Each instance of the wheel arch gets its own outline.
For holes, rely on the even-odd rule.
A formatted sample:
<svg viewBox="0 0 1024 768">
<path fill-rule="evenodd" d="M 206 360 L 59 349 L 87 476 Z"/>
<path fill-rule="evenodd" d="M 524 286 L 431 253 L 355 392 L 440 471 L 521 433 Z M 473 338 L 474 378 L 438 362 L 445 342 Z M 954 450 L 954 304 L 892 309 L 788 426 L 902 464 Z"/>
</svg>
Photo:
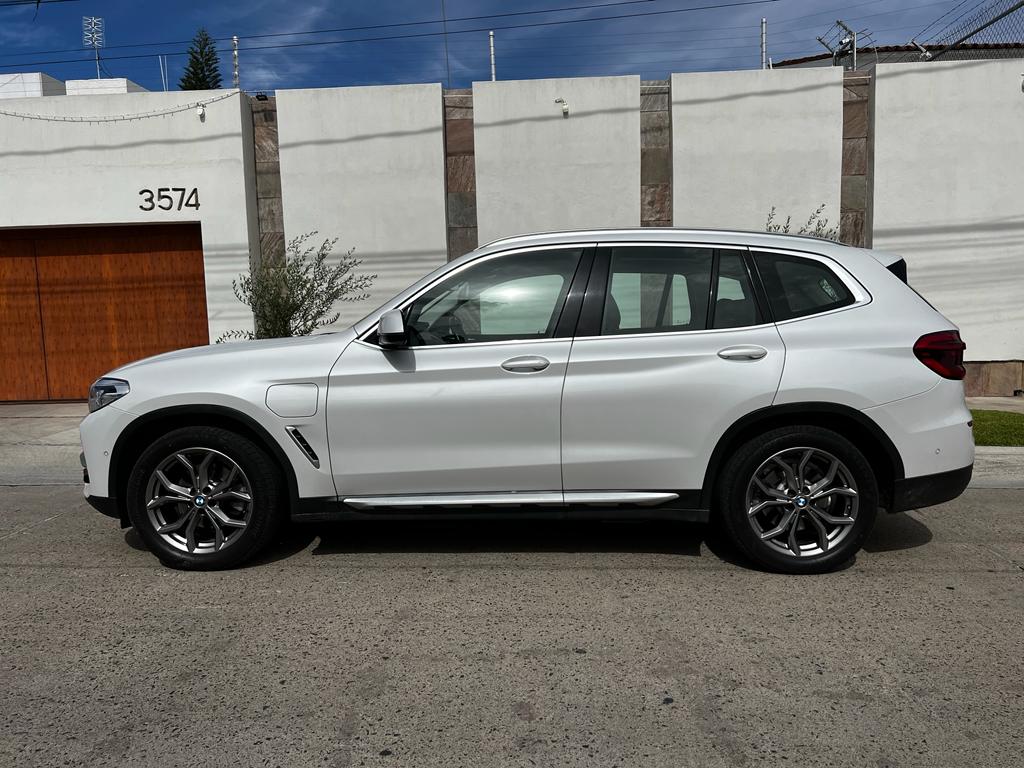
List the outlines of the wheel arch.
<svg viewBox="0 0 1024 768">
<path fill-rule="evenodd" d="M 806 425 L 831 429 L 852 441 L 864 455 L 874 471 L 879 488 L 881 507 L 890 509 L 895 482 L 905 478 L 903 461 L 893 442 L 877 424 L 863 413 L 848 406 L 824 402 L 801 402 L 767 407 L 748 414 L 731 425 L 720 438 L 710 457 L 701 492 L 701 507 L 713 510 L 713 496 L 718 477 L 728 456 L 742 444 L 760 434 L 779 427 Z"/>
<path fill-rule="evenodd" d="M 281 468 L 285 478 L 290 508 L 294 509 L 298 496 L 298 487 L 294 469 L 282 448 L 266 429 L 249 415 L 225 406 L 201 404 L 175 406 L 159 409 L 143 415 L 131 422 L 119 435 L 113 447 L 109 466 L 108 493 L 117 500 L 116 506 L 123 528 L 128 526 L 126 501 L 124 491 L 135 460 L 152 441 L 171 430 L 191 426 L 207 426 L 218 427 L 242 434 L 270 453 Z"/>
</svg>

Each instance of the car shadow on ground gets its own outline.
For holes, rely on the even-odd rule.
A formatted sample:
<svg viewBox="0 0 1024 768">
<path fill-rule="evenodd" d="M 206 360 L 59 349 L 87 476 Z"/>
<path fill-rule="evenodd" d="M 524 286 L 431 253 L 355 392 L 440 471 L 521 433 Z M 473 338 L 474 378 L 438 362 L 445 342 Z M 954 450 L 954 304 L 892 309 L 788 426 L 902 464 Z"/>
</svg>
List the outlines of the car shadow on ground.
<svg viewBox="0 0 1024 768">
<path fill-rule="evenodd" d="M 714 525 L 669 521 L 594 521 L 481 519 L 474 518 L 462 520 L 368 520 L 292 525 L 278 542 L 250 564 L 256 566 L 286 559 L 312 546 L 311 553 L 316 556 L 375 553 L 583 553 L 661 554 L 699 557 L 708 555 L 744 568 L 757 568 L 727 541 Z M 888 552 L 919 547 L 931 541 L 933 535 L 925 524 L 906 514 L 879 513 L 875 527 L 863 548 L 870 553 Z"/>
<path fill-rule="evenodd" d="M 901 513 L 891 514 L 879 511 L 874 528 L 862 548 L 869 553 L 879 553 L 911 549 L 928 544 L 933 538 L 932 532 L 923 522 L 907 513 Z"/>
</svg>

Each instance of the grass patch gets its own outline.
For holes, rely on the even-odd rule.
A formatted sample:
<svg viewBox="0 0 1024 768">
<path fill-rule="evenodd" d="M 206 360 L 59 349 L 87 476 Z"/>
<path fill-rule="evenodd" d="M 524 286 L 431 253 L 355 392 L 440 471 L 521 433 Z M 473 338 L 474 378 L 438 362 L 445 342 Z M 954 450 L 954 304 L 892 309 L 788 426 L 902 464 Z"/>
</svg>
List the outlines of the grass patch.
<svg viewBox="0 0 1024 768">
<path fill-rule="evenodd" d="M 1024 414 L 992 410 L 972 410 L 974 438 L 976 445 L 989 446 L 1024 446 Z"/>
</svg>

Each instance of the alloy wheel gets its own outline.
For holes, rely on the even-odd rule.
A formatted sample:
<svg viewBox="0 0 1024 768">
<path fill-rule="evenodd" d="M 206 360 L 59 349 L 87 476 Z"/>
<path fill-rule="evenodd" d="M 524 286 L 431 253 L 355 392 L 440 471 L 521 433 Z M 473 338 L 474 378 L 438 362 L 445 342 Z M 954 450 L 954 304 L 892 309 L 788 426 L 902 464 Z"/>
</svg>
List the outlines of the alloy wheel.
<svg viewBox="0 0 1024 768">
<path fill-rule="evenodd" d="M 778 552 L 793 557 L 806 557 L 823 554 L 836 548 L 850 533 L 857 519 L 859 496 L 855 479 L 845 464 L 832 454 L 817 448 L 795 447 L 778 452 L 761 463 L 750 479 L 746 493 L 747 518 L 759 539 Z"/>
<path fill-rule="evenodd" d="M 177 451 L 162 460 L 150 476 L 146 492 L 146 509 L 149 520 L 157 534 L 172 547 L 191 554 L 206 554 L 220 551 L 236 542 L 243 534 L 252 517 L 253 499 L 250 483 L 240 466 L 225 454 L 209 448 L 195 447 Z"/>
</svg>

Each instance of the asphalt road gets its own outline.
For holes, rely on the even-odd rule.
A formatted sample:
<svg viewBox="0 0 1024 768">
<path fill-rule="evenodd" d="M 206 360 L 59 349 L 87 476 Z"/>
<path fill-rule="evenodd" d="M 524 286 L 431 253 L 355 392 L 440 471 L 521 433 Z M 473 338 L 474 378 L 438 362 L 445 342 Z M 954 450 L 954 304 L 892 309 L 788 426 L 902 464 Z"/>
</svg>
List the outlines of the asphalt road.
<svg viewBox="0 0 1024 768">
<path fill-rule="evenodd" d="M 1017 766 L 1024 762 L 1024 489 L 976 488 L 954 503 L 914 513 L 882 517 L 865 551 L 844 571 L 820 577 L 790 577 L 761 573 L 737 561 L 700 526 L 659 523 L 382 523 L 294 528 L 283 543 L 252 567 L 224 573 L 184 573 L 162 568 L 129 532 L 85 506 L 77 486 L 38 480 L 0 486 L 0 765 L 291 766 L 892 766 Z M 8 430 L 10 457 L 19 434 L 59 445 L 60 424 Z"/>
</svg>

